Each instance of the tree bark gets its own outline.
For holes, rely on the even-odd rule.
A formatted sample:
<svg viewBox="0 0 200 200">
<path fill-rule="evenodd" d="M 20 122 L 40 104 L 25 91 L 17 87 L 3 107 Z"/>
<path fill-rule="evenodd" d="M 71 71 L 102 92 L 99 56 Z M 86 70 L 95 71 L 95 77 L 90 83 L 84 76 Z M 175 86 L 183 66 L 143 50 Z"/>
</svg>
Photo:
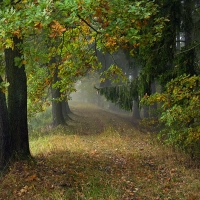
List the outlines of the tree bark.
<svg viewBox="0 0 200 200">
<path fill-rule="evenodd" d="M 20 46 L 23 40 L 16 37 L 13 38 L 14 44 L 14 49 L 8 48 L 10 49 L 5 49 L 5 53 L 6 69 L 7 79 L 9 83 L 8 92 L 8 111 L 9 125 L 10 129 L 9 129 L 11 136 L 11 150 L 13 155 L 15 159 L 29 157 L 30 155 L 28 135 L 27 111 L 27 82 L 25 70 L 25 65 L 17 66 L 15 62 L 15 58 L 23 58 L 23 55 L 21 51 Z"/>
<path fill-rule="evenodd" d="M 69 114 L 72 113 L 69 106 L 68 101 L 64 100 L 65 101 L 62 101 L 63 114 L 65 117 L 65 114 Z"/>
<path fill-rule="evenodd" d="M 69 107 L 69 105 L 67 101 L 62 101 L 62 111 L 63 115 L 66 120 L 70 119 L 71 121 L 71 118 L 69 116 L 70 113 L 72 113 Z"/>
<path fill-rule="evenodd" d="M 51 87 L 52 97 L 52 114 L 53 126 L 55 127 L 61 124 L 62 125 L 66 125 L 62 110 L 62 102 L 57 101 L 56 99 L 60 98 L 61 94 L 60 93 L 59 88 L 55 88 Z M 55 70 L 53 80 L 53 84 L 55 84 L 58 80 L 58 67 L 56 67 Z"/>
<path fill-rule="evenodd" d="M 5 95 L 0 88 L 0 170 L 4 168 L 8 162 L 10 158 L 11 154 L 11 148 L 10 137 L 9 130 L 8 113 L 6 104 L 6 100 Z M 0 75 L 0 83 L 3 81 Z"/>
</svg>

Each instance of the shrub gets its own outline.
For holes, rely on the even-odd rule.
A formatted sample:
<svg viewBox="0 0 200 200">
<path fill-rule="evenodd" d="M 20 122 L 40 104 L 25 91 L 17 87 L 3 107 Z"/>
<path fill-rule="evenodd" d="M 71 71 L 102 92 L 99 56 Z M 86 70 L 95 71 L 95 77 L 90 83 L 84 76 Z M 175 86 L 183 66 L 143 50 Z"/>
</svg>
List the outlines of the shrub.
<svg viewBox="0 0 200 200">
<path fill-rule="evenodd" d="M 151 105 L 157 102 L 161 103 L 160 110 L 161 108 L 161 113 L 159 117 L 159 123 L 163 124 L 164 128 L 160 131 L 159 136 L 162 137 L 164 136 L 166 142 L 171 144 L 184 150 L 189 153 L 193 156 L 200 158 L 200 76 L 195 76 L 183 75 L 171 81 L 167 84 L 164 93 L 156 93 L 150 96 L 145 95 L 141 100 L 141 104 L 146 105 Z"/>
</svg>

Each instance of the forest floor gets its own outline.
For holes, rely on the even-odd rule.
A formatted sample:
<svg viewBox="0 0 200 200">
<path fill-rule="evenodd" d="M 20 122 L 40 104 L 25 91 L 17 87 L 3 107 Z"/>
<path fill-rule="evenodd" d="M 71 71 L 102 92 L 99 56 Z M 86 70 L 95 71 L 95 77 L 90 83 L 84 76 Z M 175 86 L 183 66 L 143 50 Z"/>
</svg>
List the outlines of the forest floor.
<svg viewBox="0 0 200 200">
<path fill-rule="evenodd" d="M 60 127 L 50 130 L 46 127 L 39 132 L 33 131 L 30 134 L 30 148 L 35 161 L 21 161 L 13 164 L 6 175 L 0 178 L 0 200 L 18 200 L 22 199 L 29 200 L 200 200 L 200 170 L 194 162 L 186 155 L 163 145 L 157 141 L 155 134 L 140 129 L 139 125 L 133 121 L 131 117 L 127 115 L 112 113 L 90 105 L 78 105 L 72 104 L 71 109 L 73 113 L 69 116 L 73 119 L 68 121 L 68 125 L 64 127 Z"/>
</svg>

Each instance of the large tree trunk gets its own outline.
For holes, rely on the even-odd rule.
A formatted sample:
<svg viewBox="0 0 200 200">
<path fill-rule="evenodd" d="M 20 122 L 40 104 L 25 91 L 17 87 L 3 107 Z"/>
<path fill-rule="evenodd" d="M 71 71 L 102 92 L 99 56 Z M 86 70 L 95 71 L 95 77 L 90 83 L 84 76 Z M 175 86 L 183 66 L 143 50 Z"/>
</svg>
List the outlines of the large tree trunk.
<svg viewBox="0 0 200 200">
<path fill-rule="evenodd" d="M 69 107 L 69 106 L 68 102 L 64 100 L 63 102 L 62 100 L 62 111 L 63 115 L 66 120 L 71 119 L 69 116 L 70 113 L 72 113 Z"/>
<path fill-rule="evenodd" d="M 0 90 L 0 170 L 4 168 L 8 162 L 11 155 L 11 147 L 9 131 L 8 118 L 8 114 L 7 110 L 5 94 Z M 0 75 L 0 83 L 3 81 Z"/>
<path fill-rule="evenodd" d="M 15 37 L 13 38 L 14 44 L 14 49 L 9 48 L 5 50 L 5 54 L 6 68 L 7 79 L 9 83 L 8 92 L 8 114 L 10 130 L 11 138 L 12 152 L 15 159 L 18 158 L 29 157 L 30 155 L 28 135 L 27 111 L 27 82 L 25 70 L 25 66 L 23 65 L 19 67 L 15 64 L 15 58 L 22 58 L 23 56 L 20 47 L 23 41 L 20 39 Z"/>
<path fill-rule="evenodd" d="M 55 127 L 61 124 L 61 125 L 65 125 L 66 124 L 65 121 L 62 110 L 62 102 L 57 101 L 56 99 L 60 98 L 61 94 L 60 93 L 59 88 L 55 88 L 51 87 L 52 97 L 52 114 L 53 126 Z M 58 68 L 56 67 L 54 74 L 53 80 L 53 84 L 55 84 L 58 80 Z"/>
<path fill-rule="evenodd" d="M 70 110 L 69 103 L 67 101 L 66 103 L 65 106 L 66 104 L 66 109 L 68 114 L 72 113 L 71 108 Z"/>
</svg>

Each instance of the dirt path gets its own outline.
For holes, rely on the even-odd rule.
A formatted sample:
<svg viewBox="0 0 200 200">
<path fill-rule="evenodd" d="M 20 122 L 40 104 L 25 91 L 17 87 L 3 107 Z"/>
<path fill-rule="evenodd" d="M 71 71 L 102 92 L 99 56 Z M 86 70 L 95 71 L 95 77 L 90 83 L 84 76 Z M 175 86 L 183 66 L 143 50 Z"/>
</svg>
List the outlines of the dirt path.
<svg viewBox="0 0 200 200">
<path fill-rule="evenodd" d="M 68 126 L 56 128 L 49 133 L 45 135 L 38 136 L 30 141 L 31 151 L 36 160 L 36 163 L 18 162 L 11 166 L 11 171 L 5 177 L 1 179 L 0 192 L 0 199 L 4 199 L 67 200 L 200 200 L 200 170 L 194 167 L 193 163 L 184 155 L 162 145 L 149 133 L 141 133 L 135 123 L 131 120 L 130 116 L 120 115 L 106 111 L 90 105 L 73 105 L 70 106 L 73 113 L 74 114 L 70 115 L 73 120 L 68 121 Z"/>
<path fill-rule="evenodd" d="M 90 134 L 101 133 L 105 128 L 110 127 L 116 128 L 118 129 L 120 128 L 125 129 L 134 128 L 134 123 L 136 127 L 136 122 L 134 122 L 129 114 L 130 113 L 125 114 L 121 114 L 107 111 L 99 108 L 92 105 L 84 104 L 80 106 L 80 105 L 76 104 L 72 104 L 72 110 L 73 114 L 71 116 L 74 121 L 75 122 L 69 121 L 68 120 L 68 124 L 71 125 L 79 124 L 81 126 L 75 126 L 82 129 L 79 133 L 83 132 L 83 134 Z"/>
</svg>

